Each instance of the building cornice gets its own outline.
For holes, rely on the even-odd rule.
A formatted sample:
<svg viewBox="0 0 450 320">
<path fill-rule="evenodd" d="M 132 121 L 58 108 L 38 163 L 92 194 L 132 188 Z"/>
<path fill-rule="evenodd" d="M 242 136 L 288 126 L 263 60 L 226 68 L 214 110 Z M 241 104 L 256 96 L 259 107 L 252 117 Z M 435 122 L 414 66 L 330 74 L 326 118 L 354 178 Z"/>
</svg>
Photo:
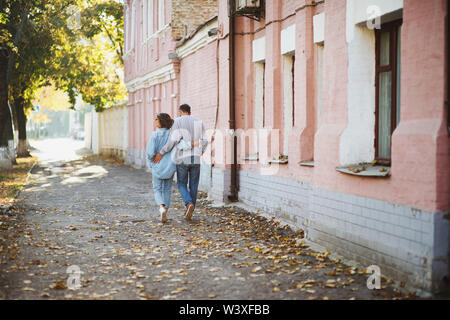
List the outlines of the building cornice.
<svg viewBox="0 0 450 320">
<path fill-rule="evenodd" d="M 160 29 L 156 31 L 152 34 L 147 37 L 142 43 L 142 45 L 146 45 L 150 40 L 161 37 L 163 34 L 165 32 L 171 28 L 170 22 L 169 24 L 167 24 Z"/>
<path fill-rule="evenodd" d="M 170 63 L 158 69 L 148 73 L 140 77 L 138 77 L 125 83 L 126 88 L 129 93 L 134 92 L 140 89 L 147 88 L 154 85 L 166 82 L 172 80 L 176 78 L 176 70 L 173 63 Z"/>
<path fill-rule="evenodd" d="M 197 51 L 203 47 L 216 40 L 218 35 L 210 36 L 208 35 L 208 31 L 213 28 L 218 28 L 218 20 L 219 19 L 215 18 L 198 30 L 193 37 L 186 41 L 175 50 L 177 54 L 179 59 L 182 59 Z"/>
</svg>

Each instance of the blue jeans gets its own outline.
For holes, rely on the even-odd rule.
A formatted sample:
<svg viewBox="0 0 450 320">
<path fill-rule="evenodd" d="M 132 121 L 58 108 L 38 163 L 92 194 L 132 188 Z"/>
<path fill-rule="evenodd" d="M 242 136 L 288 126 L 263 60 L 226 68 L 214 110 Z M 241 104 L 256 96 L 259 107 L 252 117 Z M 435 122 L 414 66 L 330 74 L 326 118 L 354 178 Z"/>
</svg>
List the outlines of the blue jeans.
<svg viewBox="0 0 450 320">
<path fill-rule="evenodd" d="M 171 193 L 172 179 L 160 179 L 153 176 L 152 181 L 153 179 L 153 188 L 154 192 L 155 200 L 158 205 L 164 204 L 166 208 L 169 208 L 170 204 L 171 197 Z"/>
<path fill-rule="evenodd" d="M 179 191 L 183 199 L 186 207 L 190 203 L 196 204 L 197 194 L 199 182 L 200 174 L 200 164 L 193 164 L 181 163 L 177 165 L 177 182 Z M 189 185 L 189 191 L 188 188 L 188 183 Z M 194 163 L 193 161 L 190 163 Z"/>
</svg>

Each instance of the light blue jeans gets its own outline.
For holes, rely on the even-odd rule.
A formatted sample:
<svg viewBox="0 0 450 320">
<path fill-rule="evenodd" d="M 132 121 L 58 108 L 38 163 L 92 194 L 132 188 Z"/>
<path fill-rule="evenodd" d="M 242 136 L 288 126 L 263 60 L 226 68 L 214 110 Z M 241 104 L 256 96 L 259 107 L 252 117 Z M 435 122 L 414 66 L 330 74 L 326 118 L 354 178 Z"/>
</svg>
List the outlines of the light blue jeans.
<svg viewBox="0 0 450 320">
<path fill-rule="evenodd" d="M 172 179 L 160 179 L 153 176 L 152 180 L 155 200 L 158 206 L 162 204 L 167 208 L 169 208 L 170 204 L 171 197 L 171 193 Z"/>
<path fill-rule="evenodd" d="M 195 164 L 192 156 L 191 163 L 185 163 L 177 164 L 177 182 L 179 191 L 183 199 L 186 207 L 190 203 L 196 204 L 198 188 L 200 176 L 200 164 Z M 187 189 L 189 184 L 189 190 Z"/>
</svg>

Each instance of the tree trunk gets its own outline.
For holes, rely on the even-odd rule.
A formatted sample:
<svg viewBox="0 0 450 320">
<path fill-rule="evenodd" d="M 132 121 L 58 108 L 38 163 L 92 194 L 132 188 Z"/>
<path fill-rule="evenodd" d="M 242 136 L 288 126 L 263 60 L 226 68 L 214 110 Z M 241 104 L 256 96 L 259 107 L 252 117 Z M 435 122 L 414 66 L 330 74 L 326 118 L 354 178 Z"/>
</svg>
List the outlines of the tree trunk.
<svg viewBox="0 0 450 320">
<path fill-rule="evenodd" d="M 30 153 L 28 152 L 27 137 L 27 117 L 23 108 L 25 100 L 21 95 L 14 100 L 14 107 L 16 111 L 17 122 L 19 134 L 19 144 L 17 148 L 17 157 L 29 157 Z"/>
<path fill-rule="evenodd" d="M 9 148 L 8 148 L 11 160 L 13 165 L 17 165 L 16 157 L 15 142 L 13 121 L 12 116 L 12 112 L 13 108 L 8 101 L 8 106 L 10 111 L 11 123 L 11 129 L 9 134 L 10 138 L 8 141 L 8 144 Z"/>
<path fill-rule="evenodd" d="M 19 140 L 18 147 L 17 157 L 29 157 L 30 155 L 28 150 L 27 141 L 26 128 L 27 118 L 24 112 L 24 100 L 22 96 L 15 99 L 14 107 L 17 119 L 18 129 L 19 134 L 18 137 Z"/>
<path fill-rule="evenodd" d="M 8 55 L 6 50 L 0 50 L 0 167 L 5 168 L 12 168 L 12 160 L 10 156 L 9 147 L 10 141 L 13 140 L 13 136 L 11 116 L 10 109 L 8 103 L 8 92 L 7 77 Z"/>
<path fill-rule="evenodd" d="M 12 118 L 12 122 L 14 137 L 14 141 L 16 141 L 16 137 L 18 137 L 18 130 L 19 126 L 18 122 L 16 109 L 14 105 L 10 103 L 10 109 Z M 9 98 L 11 98 L 11 92 L 9 92 Z"/>
</svg>

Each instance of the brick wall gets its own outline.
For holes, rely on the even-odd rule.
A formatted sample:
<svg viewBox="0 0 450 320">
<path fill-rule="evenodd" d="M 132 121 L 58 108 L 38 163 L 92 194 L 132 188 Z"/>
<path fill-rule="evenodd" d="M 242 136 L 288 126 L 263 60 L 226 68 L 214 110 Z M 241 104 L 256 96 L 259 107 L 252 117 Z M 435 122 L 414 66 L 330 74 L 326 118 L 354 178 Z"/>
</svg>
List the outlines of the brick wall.
<svg viewBox="0 0 450 320">
<path fill-rule="evenodd" d="M 436 291 L 441 280 L 447 271 L 448 259 L 447 255 L 449 246 L 448 241 L 449 223 L 442 212 L 431 213 L 409 207 L 378 200 L 317 188 L 309 183 L 273 176 L 266 176 L 246 171 L 239 171 L 239 198 L 244 204 L 278 218 L 305 231 L 306 238 L 348 259 L 359 262 L 362 266 L 378 265 L 383 275 L 406 283 L 408 288 L 419 288 L 427 292 Z M 219 174 L 213 170 L 212 184 L 214 188 L 210 191 L 210 198 L 221 201 L 216 190 L 224 188 L 223 182 L 224 172 Z"/>
<path fill-rule="evenodd" d="M 201 25 L 213 17 L 218 15 L 218 5 L 217 0 L 172 0 L 172 19 L 171 23 L 172 29 L 172 38 L 177 41 L 187 36 Z"/>
<path fill-rule="evenodd" d="M 201 119 L 204 123 L 206 129 L 214 128 L 214 124 L 216 116 L 217 102 L 217 76 L 216 49 L 217 43 L 213 42 L 185 58 L 181 61 L 180 76 L 180 103 L 186 103 L 190 105 L 192 109 L 192 115 Z"/>
</svg>

